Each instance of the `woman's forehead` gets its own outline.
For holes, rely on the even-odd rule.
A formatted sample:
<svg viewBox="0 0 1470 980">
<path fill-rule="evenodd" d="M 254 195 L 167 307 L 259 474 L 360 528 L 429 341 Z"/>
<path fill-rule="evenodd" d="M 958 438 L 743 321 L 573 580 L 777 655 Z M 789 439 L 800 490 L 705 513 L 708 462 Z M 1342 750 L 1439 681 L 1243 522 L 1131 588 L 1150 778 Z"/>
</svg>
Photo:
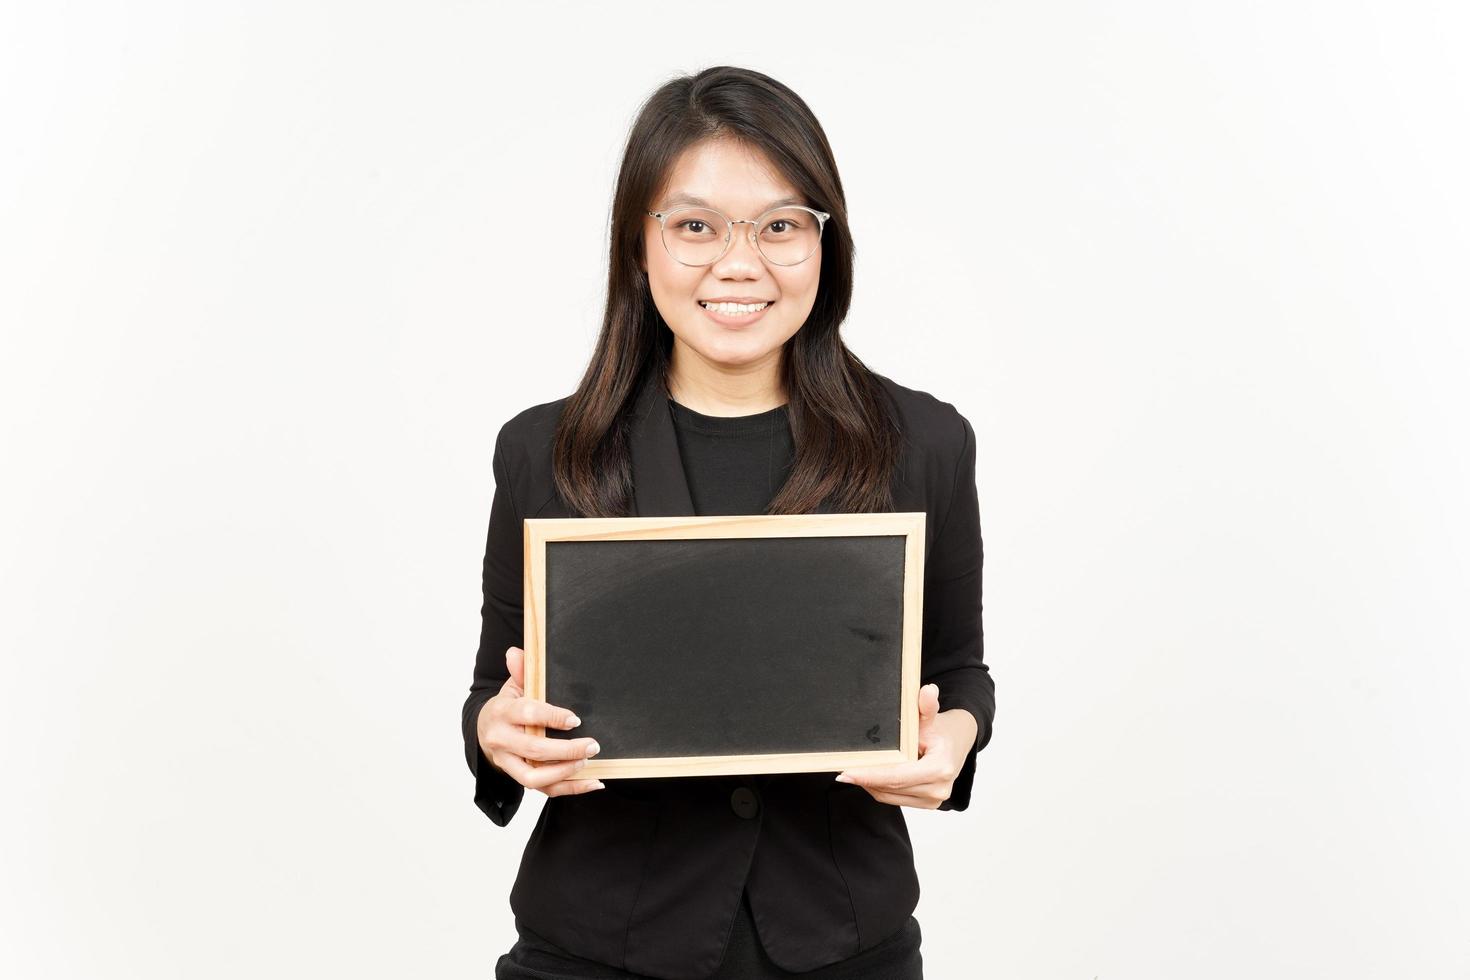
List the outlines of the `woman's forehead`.
<svg viewBox="0 0 1470 980">
<path fill-rule="evenodd" d="M 685 150 L 672 167 L 656 205 L 659 211 L 680 205 L 711 207 L 722 211 L 749 210 L 755 213 L 790 204 L 805 204 L 804 197 L 770 162 L 758 149 L 727 140 L 701 142 Z"/>
</svg>

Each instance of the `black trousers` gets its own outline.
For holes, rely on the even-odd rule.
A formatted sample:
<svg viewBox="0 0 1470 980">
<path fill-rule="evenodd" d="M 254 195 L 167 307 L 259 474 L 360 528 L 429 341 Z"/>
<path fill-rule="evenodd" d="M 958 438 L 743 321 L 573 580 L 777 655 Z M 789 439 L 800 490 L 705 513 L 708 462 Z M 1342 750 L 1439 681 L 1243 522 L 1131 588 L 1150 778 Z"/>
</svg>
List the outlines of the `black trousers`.
<svg viewBox="0 0 1470 980">
<path fill-rule="evenodd" d="M 804 973 L 788 973 L 773 962 L 760 945 L 747 898 L 743 897 L 720 968 L 709 980 L 771 980 L 797 977 L 812 980 L 923 980 L 922 959 L 919 949 L 922 933 L 917 919 L 912 916 L 894 936 L 850 959 Z M 641 974 L 636 974 L 567 953 L 526 929 L 517 919 L 518 941 L 496 963 L 494 980 L 651 980 Z"/>
</svg>

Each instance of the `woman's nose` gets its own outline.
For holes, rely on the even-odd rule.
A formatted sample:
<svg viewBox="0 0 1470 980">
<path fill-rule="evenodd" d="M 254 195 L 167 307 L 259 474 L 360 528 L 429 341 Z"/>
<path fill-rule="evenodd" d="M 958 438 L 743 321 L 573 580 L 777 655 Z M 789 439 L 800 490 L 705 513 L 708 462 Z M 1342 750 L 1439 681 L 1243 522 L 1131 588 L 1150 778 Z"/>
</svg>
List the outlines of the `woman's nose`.
<svg viewBox="0 0 1470 980">
<path fill-rule="evenodd" d="M 732 232 L 732 240 L 731 247 L 722 258 L 720 264 L 723 264 L 736 256 L 742 245 L 748 246 L 749 255 L 748 259 L 757 266 L 763 265 L 763 257 L 759 250 L 755 233 L 754 222 L 742 222 L 738 224 L 749 223 L 752 227 L 748 230 L 739 228 L 737 224 Z"/>
</svg>

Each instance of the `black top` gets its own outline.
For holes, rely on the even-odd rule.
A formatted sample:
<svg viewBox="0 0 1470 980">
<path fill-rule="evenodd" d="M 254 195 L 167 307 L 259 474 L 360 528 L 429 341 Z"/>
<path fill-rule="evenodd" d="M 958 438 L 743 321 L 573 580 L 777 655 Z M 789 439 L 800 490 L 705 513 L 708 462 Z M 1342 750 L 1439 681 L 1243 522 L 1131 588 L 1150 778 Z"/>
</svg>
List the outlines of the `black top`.
<svg viewBox="0 0 1470 980">
<path fill-rule="evenodd" d="M 669 398 L 668 402 L 693 503 L 699 516 L 761 514 L 784 483 L 794 459 L 794 447 L 785 404 L 753 415 L 726 417 L 703 415 Z"/>
<path fill-rule="evenodd" d="M 758 414 L 728 417 L 701 414 L 669 398 L 668 404 L 693 504 L 698 516 L 762 514 L 785 481 L 794 459 L 794 447 L 785 404 Z M 821 969 L 822 980 L 867 980 L 879 976 L 896 980 L 918 980 L 922 975 L 920 951 L 921 933 L 917 920 L 911 916 L 899 930 L 877 946 Z M 721 965 L 711 980 L 727 978 L 779 978 L 793 975 L 775 964 L 760 944 L 747 891 L 743 891 L 740 907 L 726 944 Z M 518 922 L 519 943 L 500 966 L 505 976 L 514 978 L 545 975 L 527 971 L 557 968 L 567 973 L 593 965 L 560 949 Z M 597 977 L 632 978 L 640 976 L 601 964 Z"/>
</svg>

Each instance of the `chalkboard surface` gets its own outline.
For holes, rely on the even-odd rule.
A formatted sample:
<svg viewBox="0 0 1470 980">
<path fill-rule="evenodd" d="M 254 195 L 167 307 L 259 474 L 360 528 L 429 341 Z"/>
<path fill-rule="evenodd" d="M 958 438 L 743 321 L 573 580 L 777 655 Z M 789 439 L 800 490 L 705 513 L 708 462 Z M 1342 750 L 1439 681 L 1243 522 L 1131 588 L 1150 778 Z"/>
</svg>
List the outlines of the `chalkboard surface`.
<svg viewBox="0 0 1470 980">
<path fill-rule="evenodd" d="M 917 585 L 923 514 L 895 525 L 891 515 L 813 515 L 718 518 L 637 518 L 594 521 L 560 520 L 526 522 L 528 526 L 528 594 L 536 592 L 534 608 L 538 697 L 575 712 L 583 723 L 573 731 L 545 730 L 548 737 L 596 737 L 602 750 L 583 771 L 586 777 L 839 769 L 871 759 L 895 760 L 917 756 L 904 737 L 907 704 L 918 692 L 908 677 L 917 667 Z M 699 537 L 712 523 L 718 522 L 720 536 Z"/>
</svg>

